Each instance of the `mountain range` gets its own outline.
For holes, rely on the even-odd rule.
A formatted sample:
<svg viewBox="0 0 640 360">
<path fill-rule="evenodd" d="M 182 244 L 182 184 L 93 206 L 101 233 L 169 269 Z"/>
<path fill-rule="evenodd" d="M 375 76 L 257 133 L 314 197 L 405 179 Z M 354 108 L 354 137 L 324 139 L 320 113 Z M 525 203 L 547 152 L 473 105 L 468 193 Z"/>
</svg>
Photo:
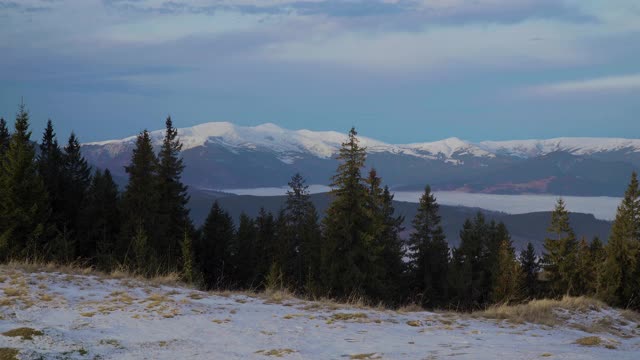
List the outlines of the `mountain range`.
<svg viewBox="0 0 640 360">
<path fill-rule="evenodd" d="M 438 141 L 406 144 L 391 144 L 364 136 L 359 141 L 368 149 L 367 167 L 375 167 L 386 183 L 396 190 L 421 190 L 428 182 L 434 189 L 501 194 L 541 193 L 565 195 L 601 196 L 618 196 L 623 193 L 631 171 L 640 169 L 640 139 L 600 138 L 562 138 L 538 140 L 484 141 L 475 143 L 455 138 L 450 138 Z M 235 125 L 227 122 L 212 122 L 179 129 L 179 136 L 184 145 L 182 153 L 186 166 L 183 176 L 184 183 L 199 189 L 221 189 L 284 186 L 295 172 L 301 172 L 309 183 L 327 185 L 336 168 L 335 154 L 346 139 L 346 133 L 331 131 L 287 130 L 270 123 L 252 127 Z M 83 154 L 93 166 L 108 168 L 117 176 L 125 176 L 124 167 L 129 161 L 136 137 L 132 136 L 122 139 L 83 144 Z M 150 132 L 155 146 L 160 147 L 164 130 Z"/>
</svg>

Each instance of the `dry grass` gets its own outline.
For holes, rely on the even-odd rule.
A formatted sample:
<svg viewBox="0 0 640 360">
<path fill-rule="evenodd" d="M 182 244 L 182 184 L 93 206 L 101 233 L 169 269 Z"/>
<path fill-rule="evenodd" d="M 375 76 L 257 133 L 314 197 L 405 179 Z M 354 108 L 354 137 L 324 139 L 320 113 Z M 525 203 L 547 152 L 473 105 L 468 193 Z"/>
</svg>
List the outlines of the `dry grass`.
<svg viewBox="0 0 640 360">
<path fill-rule="evenodd" d="M 19 352 L 19 350 L 11 348 L 0 348 L 0 360 L 18 360 L 17 356 Z"/>
<path fill-rule="evenodd" d="M 22 327 L 4 332 L 4 333 L 1 334 L 8 337 L 21 337 L 23 341 L 24 340 L 32 340 L 34 335 L 35 336 L 42 336 L 44 333 L 41 331 L 26 327 Z"/>
<path fill-rule="evenodd" d="M 254 353 L 259 354 L 261 354 L 267 356 L 283 357 L 283 356 L 297 352 L 295 350 L 287 348 L 282 349 L 263 350 L 259 350 Z"/>
<path fill-rule="evenodd" d="M 422 326 L 422 322 L 418 320 L 410 320 L 405 323 L 408 325 L 414 327 L 420 327 Z"/>
<path fill-rule="evenodd" d="M 25 296 L 27 292 L 26 289 L 22 288 L 12 288 L 8 287 L 3 289 L 5 295 L 9 297 L 16 297 Z"/>
<path fill-rule="evenodd" d="M 144 276 L 123 266 L 119 267 L 108 273 L 100 271 L 83 263 L 78 263 L 62 264 L 54 262 L 24 261 L 18 261 L 12 260 L 1 266 L 8 270 L 19 270 L 31 273 L 45 272 L 46 273 L 62 273 L 70 275 L 92 275 L 102 279 L 126 279 L 143 281 L 153 285 L 159 285 L 189 287 L 191 286 L 181 281 L 178 272 L 172 272 L 166 273 L 158 271 L 155 275 L 149 276 Z"/>
<path fill-rule="evenodd" d="M 529 303 L 516 305 L 507 305 L 505 304 L 492 306 L 485 310 L 473 314 L 474 316 L 495 319 L 499 319 L 511 321 L 517 323 L 532 323 L 553 326 L 560 324 L 562 321 L 554 311 L 556 309 L 563 309 L 573 311 L 584 312 L 590 310 L 598 310 L 606 306 L 605 304 L 597 300 L 584 297 L 568 297 L 566 296 L 559 300 L 545 299 L 529 301 Z"/>
<path fill-rule="evenodd" d="M 381 359 L 382 357 L 376 353 L 362 353 L 364 354 L 359 354 L 349 355 L 349 359 L 355 360 L 366 359 Z"/>
<path fill-rule="evenodd" d="M 600 337 L 594 336 L 590 336 L 588 337 L 584 337 L 576 340 L 575 343 L 584 346 L 597 346 L 602 344 L 602 340 Z"/>
<path fill-rule="evenodd" d="M 405 313 L 420 312 L 424 312 L 425 310 L 420 305 L 413 303 L 402 306 L 396 310 L 399 313 Z"/>
</svg>

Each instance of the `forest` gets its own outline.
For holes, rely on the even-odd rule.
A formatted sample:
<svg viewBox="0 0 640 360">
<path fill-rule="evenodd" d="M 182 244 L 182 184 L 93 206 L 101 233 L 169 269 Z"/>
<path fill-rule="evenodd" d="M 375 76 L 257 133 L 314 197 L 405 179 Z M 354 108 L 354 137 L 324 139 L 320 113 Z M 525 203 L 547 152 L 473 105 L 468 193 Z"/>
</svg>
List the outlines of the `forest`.
<svg viewBox="0 0 640 360">
<path fill-rule="evenodd" d="M 186 282 L 205 289 L 286 289 L 302 297 L 346 300 L 357 298 L 392 308 L 413 303 L 429 309 L 475 310 L 499 303 L 517 303 L 539 298 L 557 298 L 566 295 L 596 297 L 616 307 L 640 309 L 640 191 L 636 173 L 630 174 L 630 181 L 616 215 L 609 240 L 576 238 L 563 199 L 558 199 L 544 242 L 544 252 L 537 254 L 532 243 L 517 253 L 505 224 L 487 221 L 481 213 L 466 221 L 459 233 L 459 247 L 450 247 L 442 230 L 438 202 L 426 184 L 408 241 L 401 240 L 403 218 L 395 213 L 392 192 L 375 169 L 366 169 L 366 149 L 360 145 L 355 128 L 351 129 L 337 156 L 339 164 L 332 179 L 332 203 L 323 218 L 313 207 L 303 174 L 292 174 L 286 205 L 275 214 L 263 210 L 255 219 L 243 214 L 238 223 L 215 201 L 202 227 L 196 228 L 189 216 L 187 187 L 180 178 L 185 166 L 180 156 L 182 145 L 170 116 L 166 119 L 164 140 L 157 153 L 147 130 L 139 134 L 127 169 L 128 184 L 121 192 L 108 169 L 94 169 L 83 159 L 79 137 L 72 133 L 65 145 L 60 145 L 50 119 L 38 143 L 33 138 L 27 109 L 21 104 L 11 132 L 5 119 L 0 119 L 0 262 L 23 261 L 85 264 L 104 271 L 123 269 L 147 276 L 175 272 Z"/>
</svg>

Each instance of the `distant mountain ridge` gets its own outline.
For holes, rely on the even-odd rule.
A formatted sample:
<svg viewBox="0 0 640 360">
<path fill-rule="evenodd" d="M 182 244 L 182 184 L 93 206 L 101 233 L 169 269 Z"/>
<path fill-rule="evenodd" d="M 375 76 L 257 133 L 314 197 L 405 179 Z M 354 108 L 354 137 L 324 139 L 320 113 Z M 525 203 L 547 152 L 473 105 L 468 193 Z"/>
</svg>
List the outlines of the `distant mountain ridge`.
<svg viewBox="0 0 640 360">
<path fill-rule="evenodd" d="M 361 144 L 367 147 L 369 166 L 376 167 L 389 184 L 398 188 L 419 188 L 428 182 L 441 189 L 496 193 L 514 193 L 537 192 L 580 195 L 619 195 L 630 172 L 640 166 L 640 139 L 602 138 L 561 138 L 541 140 L 484 141 L 476 143 L 454 138 L 437 141 L 407 144 L 390 144 L 361 135 Z M 179 135 L 184 145 L 183 153 L 187 166 L 184 180 L 192 186 L 212 188 L 282 186 L 294 172 L 299 171 L 314 183 L 327 184 L 335 166 L 334 156 L 346 138 L 346 133 L 330 131 L 289 130 L 270 123 L 254 126 L 241 126 L 226 122 L 210 122 L 179 130 Z M 123 167 L 127 162 L 136 138 L 132 136 L 124 139 L 87 143 L 82 146 L 85 156 L 96 166 L 109 168 L 116 174 L 124 174 Z M 151 132 L 155 145 L 160 146 L 164 132 L 160 130 Z M 603 179 L 601 174 L 607 174 L 609 179 Z"/>
</svg>

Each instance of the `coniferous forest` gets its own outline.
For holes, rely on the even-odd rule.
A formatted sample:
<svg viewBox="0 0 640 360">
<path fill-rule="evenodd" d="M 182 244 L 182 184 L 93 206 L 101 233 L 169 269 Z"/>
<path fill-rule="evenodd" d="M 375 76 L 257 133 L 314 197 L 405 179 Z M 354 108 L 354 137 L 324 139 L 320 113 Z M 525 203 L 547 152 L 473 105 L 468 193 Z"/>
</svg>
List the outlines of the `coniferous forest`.
<svg viewBox="0 0 640 360">
<path fill-rule="evenodd" d="M 486 221 L 481 213 L 466 221 L 461 229 L 459 247 L 450 248 L 442 228 L 436 199 L 426 184 L 408 241 L 400 239 L 404 219 L 394 212 L 393 195 L 375 169 L 366 169 L 366 149 L 359 144 L 356 129 L 351 129 L 337 156 L 339 164 L 332 179 L 332 203 L 323 218 L 313 206 L 303 174 L 292 174 L 286 204 L 276 215 L 263 210 L 255 219 L 243 214 L 238 223 L 215 202 L 202 228 L 196 228 L 189 217 L 187 188 L 180 179 L 185 166 L 180 155 L 182 145 L 170 117 L 166 119 L 164 139 L 160 148 L 155 150 L 147 130 L 140 133 L 126 171 L 129 177 L 127 186 L 120 192 L 108 170 L 92 169 L 82 155 L 79 137 L 72 133 L 64 143 L 60 143 L 50 120 L 40 138 L 32 133 L 27 108 L 20 106 L 12 130 L 6 121 L 0 118 L 0 260 L 87 264 L 103 271 L 124 269 L 148 276 L 176 272 L 186 281 L 206 289 L 287 289 L 299 295 L 314 298 L 327 297 L 342 300 L 357 298 L 391 307 L 415 303 L 427 308 L 476 309 L 496 303 L 515 303 L 542 297 L 558 298 L 564 295 L 597 297 L 617 307 L 640 309 L 640 189 L 634 172 L 615 218 L 609 240 L 577 238 L 573 232 L 564 202 L 559 198 L 547 230 L 543 253 L 537 253 L 531 243 L 517 254 L 505 224 Z"/>
</svg>

